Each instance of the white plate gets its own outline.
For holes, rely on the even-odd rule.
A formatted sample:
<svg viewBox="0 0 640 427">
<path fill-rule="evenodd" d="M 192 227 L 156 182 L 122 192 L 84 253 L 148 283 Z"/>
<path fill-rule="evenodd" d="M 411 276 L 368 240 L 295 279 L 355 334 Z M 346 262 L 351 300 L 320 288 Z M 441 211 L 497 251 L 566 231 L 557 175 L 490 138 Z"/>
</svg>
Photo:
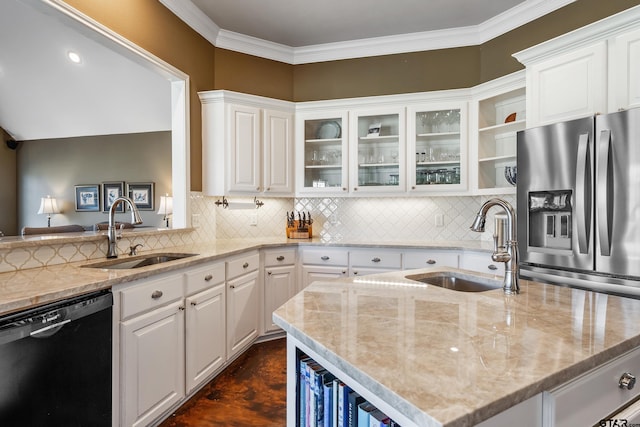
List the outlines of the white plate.
<svg viewBox="0 0 640 427">
<path fill-rule="evenodd" d="M 323 123 L 322 123 L 318 129 L 316 137 L 319 139 L 330 139 L 339 138 L 341 133 L 341 128 L 338 122 L 334 121 L 328 121 Z"/>
</svg>

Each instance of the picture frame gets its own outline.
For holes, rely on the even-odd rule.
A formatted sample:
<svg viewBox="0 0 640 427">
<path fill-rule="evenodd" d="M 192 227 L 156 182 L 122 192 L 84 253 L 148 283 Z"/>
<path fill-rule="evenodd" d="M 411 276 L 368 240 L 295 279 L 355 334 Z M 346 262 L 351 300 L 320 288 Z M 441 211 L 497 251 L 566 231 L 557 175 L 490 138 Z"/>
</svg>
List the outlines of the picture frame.
<svg viewBox="0 0 640 427">
<path fill-rule="evenodd" d="M 127 193 L 136 206 L 140 210 L 154 210 L 154 182 L 140 182 L 138 183 L 127 183 Z"/>
<path fill-rule="evenodd" d="M 102 182 L 102 198 L 103 212 L 109 212 L 111 206 L 114 200 L 118 197 L 124 195 L 124 181 L 120 181 L 116 182 Z M 117 207 L 115 211 L 119 213 L 125 212 L 125 203 L 120 203 Z"/>
<path fill-rule="evenodd" d="M 89 184 L 85 185 L 75 185 L 75 212 L 99 212 L 101 204 L 100 191 L 100 184 Z"/>
</svg>

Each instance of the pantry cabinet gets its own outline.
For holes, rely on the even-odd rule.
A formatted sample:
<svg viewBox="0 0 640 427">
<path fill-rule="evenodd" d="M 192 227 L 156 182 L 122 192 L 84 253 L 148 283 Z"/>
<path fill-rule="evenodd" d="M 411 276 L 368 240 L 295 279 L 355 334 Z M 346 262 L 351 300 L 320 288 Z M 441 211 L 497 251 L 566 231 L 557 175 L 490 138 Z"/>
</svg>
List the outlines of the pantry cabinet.
<svg viewBox="0 0 640 427">
<path fill-rule="evenodd" d="M 294 174 L 293 103 L 262 97 L 226 91 L 209 91 L 198 93 L 202 104 L 203 134 L 203 192 L 208 195 L 257 195 L 292 196 L 294 189 Z"/>
</svg>

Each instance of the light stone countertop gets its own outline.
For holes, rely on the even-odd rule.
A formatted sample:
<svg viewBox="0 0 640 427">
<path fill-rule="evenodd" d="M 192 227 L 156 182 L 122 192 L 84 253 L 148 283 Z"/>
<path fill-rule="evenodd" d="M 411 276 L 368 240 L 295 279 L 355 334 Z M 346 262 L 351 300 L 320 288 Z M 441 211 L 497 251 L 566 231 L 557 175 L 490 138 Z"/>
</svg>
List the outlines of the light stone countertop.
<svg viewBox="0 0 640 427">
<path fill-rule="evenodd" d="M 199 255 L 164 264 L 128 270 L 81 268 L 82 265 L 104 261 L 105 258 L 96 259 L 22 270 L 0 273 L 0 315 L 102 289 L 109 288 L 115 285 L 205 263 L 250 250 L 291 245 L 345 247 L 431 249 L 474 250 L 490 250 L 486 242 L 474 241 L 444 242 L 440 241 L 428 242 L 372 242 L 358 241 L 324 242 L 319 239 L 303 240 L 295 240 L 284 237 L 272 237 L 274 238 L 217 240 L 211 243 L 185 246 L 151 251 L 140 251 L 139 255 L 154 253 L 195 253 Z M 5 243 L 9 245 L 45 245 L 51 243 L 51 239 L 33 238 L 9 238 Z M 78 233 L 77 239 L 104 239 L 104 236 L 87 233 Z M 74 241 L 74 236 L 64 236 L 63 240 Z M 126 254 L 119 257 L 125 258 Z"/>
<path fill-rule="evenodd" d="M 521 294 L 506 297 L 501 289 L 482 292 L 462 292 L 422 285 L 404 278 L 405 272 L 392 272 L 383 274 L 325 282 L 315 282 L 274 312 L 274 321 L 289 334 L 337 368 L 349 374 L 355 381 L 421 426 L 470 426 L 487 419 L 545 390 L 549 390 L 640 345 L 640 300 L 521 280 Z"/>
</svg>

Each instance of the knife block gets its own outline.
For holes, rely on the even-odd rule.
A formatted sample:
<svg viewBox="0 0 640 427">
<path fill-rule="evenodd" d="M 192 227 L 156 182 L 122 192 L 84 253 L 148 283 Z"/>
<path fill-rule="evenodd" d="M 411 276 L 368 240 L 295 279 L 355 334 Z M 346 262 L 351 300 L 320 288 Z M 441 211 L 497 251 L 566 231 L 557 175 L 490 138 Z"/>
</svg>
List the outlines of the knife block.
<svg viewBox="0 0 640 427">
<path fill-rule="evenodd" d="M 286 227 L 286 237 L 293 239 L 308 239 L 312 237 L 312 225 L 307 225 L 303 228 L 299 228 L 299 221 L 294 219 L 294 227 Z"/>
</svg>

